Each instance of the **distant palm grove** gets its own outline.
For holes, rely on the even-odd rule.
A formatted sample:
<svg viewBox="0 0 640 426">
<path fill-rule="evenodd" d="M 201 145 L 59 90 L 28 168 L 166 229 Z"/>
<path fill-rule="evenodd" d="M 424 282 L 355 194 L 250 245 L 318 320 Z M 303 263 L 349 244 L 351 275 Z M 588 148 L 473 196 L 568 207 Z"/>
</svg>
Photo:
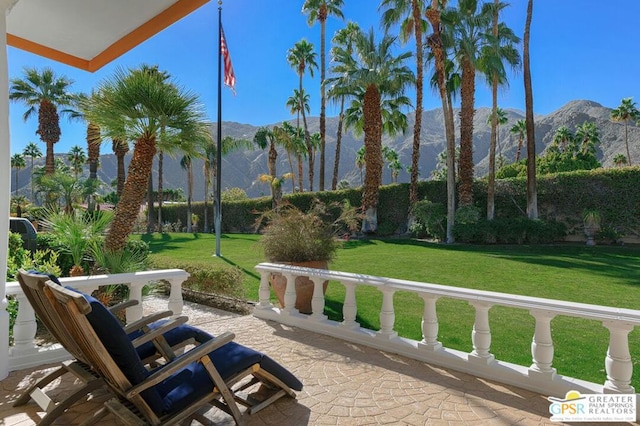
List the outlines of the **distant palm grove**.
<svg viewBox="0 0 640 426">
<path fill-rule="evenodd" d="M 361 28 L 342 13 L 344 0 L 301 0 L 301 10 L 310 28 L 318 24 L 322 42 L 316 47 L 303 37 L 284 53 L 298 84 L 281 97 L 294 118 L 276 126 L 260 128 L 250 140 L 224 136 L 219 146 L 197 95 L 185 89 L 166 72 L 151 64 L 119 70 L 88 93 L 74 93 L 72 80 L 49 69 L 25 68 L 23 75 L 10 79 L 10 99 L 24 108 L 24 120 L 37 115 L 37 134 L 45 150 L 33 143 L 11 157 L 15 188 L 19 188 L 18 171 L 30 165 L 32 174 L 29 194 L 12 197 L 18 216 L 34 205 L 71 214 L 81 203 L 90 213 L 107 201 L 116 207 L 104 244 L 108 252 L 122 251 L 139 217 L 141 203 L 148 201 L 147 231 L 162 230 L 162 204 L 175 198 L 188 202 L 187 231 L 191 232 L 194 218 L 191 213 L 195 159 L 203 160 L 205 200 L 204 232 L 210 231 L 207 205 L 212 205 L 218 145 L 223 155 L 243 149 L 266 150 L 267 174 L 251 177 L 269 186 L 274 209 L 282 202 L 282 192 L 334 191 L 349 185 L 339 180 L 342 136 L 348 129 L 363 140 L 355 162 L 362 175 L 362 231 L 374 235 L 378 230 L 379 190 L 385 163 L 390 170 L 393 182 L 404 168 L 410 175 L 407 224 L 414 220 L 419 180 L 428 178 L 446 181 L 447 195 L 444 241 L 453 242 L 456 211 L 475 209 L 490 221 L 494 219 L 496 178 L 526 177 L 527 203 L 523 216 L 538 219 L 536 176 L 543 174 L 601 168 L 595 153 L 601 137 L 596 123 L 586 122 L 575 128 L 556 128 L 552 144 L 540 155 L 536 156 L 529 48 L 533 0 L 528 0 L 525 28 L 511 29 L 501 19 L 501 13 L 509 3 L 498 1 L 459 0 L 454 7 L 445 0 L 380 0 L 380 30 Z M 485 205 L 479 206 L 474 199 L 474 125 L 476 84 L 486 84 L 492 91 L 492 106 L 488 121 L 491 131 Z M 430 176 L 420 176 L 419 166 L 425 81 L 441 100 L 446 148 L 438 157 L 439 168 Z M 507 87 L 509 68 L 524 74 L 526 117 L 506 130 L 519 142 L 514 162 L 507 162 L 499 145 L 500 126 L 507 123 L 505 111 L 499 107 L 498 89 Z M 86 124 L 86 148 L 74 146 L 63 161 L 54 155 L 55 144 L 60 140 L 60 119 L 66 117 Z M 632 99 L 625 97 L 609 118 L 624 124 L 626 152 L 616 154 L 614 161 L 617 166 L 633 165 L 626 134 L 627 124 L 640 121 L 640 113 Z M 163 189 L 163 156 L 177 156 L 188 177 L 184 191 Z M 98 177 L 100 153 L 106 143 L 117 159 L 117 177 L 110 188 L 103 188 Z M 411 164 L 401 165 L 398 153 L 382 144 L 383 138 L 412 130 Z M 333 164 L 327 164 L 326 101 L 340 106 Z M 319 133 L 309 131 L 310 97 L 320 96 Z M 329 36 L 325 32 L 328 18 L 344 21 L 344 27 Z M 319 73 L 320 87 L 303 87 L 304 75 Z M 278 154 L 286 155 L 288 170 L 276 170 Z M 459 126 L 455 125 L 453 102 L 460 99 Z M 153 183 L 152 162 L 158 163 L 158 181 Z M 407 114 L 415 112 L 414 128 L 410 129 Z M 45 157 L 44 168 L 34 167 L 34 160 Z M 126 170 L 124 158 L 128 154 L 132 157 Z"/>
</svg>

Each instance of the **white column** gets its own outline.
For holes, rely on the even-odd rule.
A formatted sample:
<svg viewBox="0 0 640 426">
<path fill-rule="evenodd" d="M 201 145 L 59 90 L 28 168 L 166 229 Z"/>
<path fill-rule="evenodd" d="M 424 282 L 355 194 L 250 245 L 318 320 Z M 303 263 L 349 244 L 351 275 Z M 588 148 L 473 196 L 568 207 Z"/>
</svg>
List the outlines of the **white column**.
<svg viewBox="0 0 640 426">
<path fill-rule="evenodd" d="M 286 280 L 286 287 L 284 296 L 284 300 L 285 306 L 281 312 L 286 315 L 291 315 L 298 312 L 295 305 L 297 298 L 295 281 L 297 277 L 289 273 L 282 273 Z"/>
<path fill-rule="evenodd" d="M 256 306 L 256 309 L 272 309 L 273 307 L 270 301 L 270 288 L 269 281 L 271 274 L 270 272 L 266 272 L 260 271 L 261 276 L 259 290 L 259 302 Z"/>
<path fill-rule="evenodd" d="M 184 303 L 182 292 L 182 286 L 184 282 L 188 278 L 177 278 L 169 279 L 170 287 L 170 292 L 168 304 L 168 309 L 172 311 L 174 316 L 178 316 L 182 314 Z M 142 302 L 142 299 L 139 300 Z M 141 309 L 142 312 L 142 306 Z"/>
<path fill-rule="evenodd" d="M 395 314 L 393 302 L 394 290 L 382 289 L 383 298 L 380 316 L 380 322 L 381 326 L 380 330 L 376 333 L 376 337 L 387 339 L 391 339 L 397 337 L 397 332 L 394 331 L 395 318 Z"/>
<path fill-rule="evenodd" d="M 345 287 L 345 298 L 343 306 L 343 321 L 340 326 L 349 329 L 354 330 L 359 328 L 359 324 L 356 322 L 357 308 L 355 293 L 356 285 L 352 283 L 348 282 L 342 282 Z"/>
<path fill-rule="evenodd" d="M 146 282 L 133 282 L 129 284 L 129 300 L 136 300 L 138 303 L 134 306 L 130 307 L 126 309 L 126 315 L 127 323 L 131 323 L 138 320 L 142 318 L 143 311 L 142 300 L 142 289 L 145 283 Z"/>
<path fill-rule="evenodd" d="M 475 307 L 476 312 L 472 335 L 473 350 L 468 357 L 469 361 L 484 364 L 488 364 L 494 361 L 494 356 L 490 353 L 491 337 L 489 322 L 489 311 L 492 305 L 490 303 L 480 302 L 470 302 L 471 305 Z"/>
<path fill-rule="evenodd" d="M 424 349 L 434 351 L 442 349 L 442 344 L 437 339 L 439 330 L 439 326 L 436 309 L 436 303 L 439 297 L 427 295 L 422 295 L 424 302 L 424 306 L 422 324 L 422 328 L 423 340 L 418 343 L 418 347 Z"/>
<path fill-rule="evenodd" d="M 0 170 L 4 170 L 0 175 L 0 381 L 8 376 L 9 326 L 9 316 L 6 309 L 8 303 L 6 297 L 6 279 L 8 244 L 10 201 L 10 189 L 11 185 L 10 174 L 10 151 L 8 77 L 6 34 L 6 16 L 8 9 L 16 2 L 13 0 L 0 0 L 0 162 L 4 162 L 4 168 L 0 163 Z"/>
<path fill-rule="evenodd" d="M 528 373 L 530 377 L 547 380 L 551 380 L 555 377 L 556 371 L 552 366 L 554 355 L 554 349 L 550 324 L 555 315 L 544 311 L 539 311 L 533 310 L 529 312 L 535 319 L 535 332 L 531 346 L 533 363 L 530 367 Z"/>
<path fill-rule="evenodd" d="M 17 296 L 19 309 L 13 331 L 14 343 L 12 350 L 12 356 L 16 357 L 37 352 L 37 347 L 34 342 L 34 340 L 37 330 L 37 325 L 34 311 L 27 298 L 22 294 Z"/>
<path fill-rule="evenodd" d="M 322 277 L 313 277 L 309 279 L 313 280 L 314 288 L 312 300 L 312 315 L 310 316 L 310 320 L 318 322 L 323 321 L 327 319 L 327 317 L 324 313 L 325 303 L 324 291 L 324 287 L 325 279 Z"/>
<path fill-rule="evenodd" d="M 633 369 L 633 365 L 629 349 L 628 335 L 634 328 L 632 324 L 613 321 L 606 321 L 602 323 L 610 331 L 610 340 L 605 362 L 605 369 L 607 374 L 607 378 L 604 387 L 604 393 L 635 393 L 634 387 L 630 386 Z"/>
</svg>

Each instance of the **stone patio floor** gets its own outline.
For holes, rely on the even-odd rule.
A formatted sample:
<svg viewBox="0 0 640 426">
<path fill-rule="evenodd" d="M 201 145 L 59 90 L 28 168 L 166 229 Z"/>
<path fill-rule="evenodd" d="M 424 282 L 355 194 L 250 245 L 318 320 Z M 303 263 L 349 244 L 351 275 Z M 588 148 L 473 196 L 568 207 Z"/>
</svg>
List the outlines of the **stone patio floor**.
<svg viewBox="0 0 640 426">
<path fill-rule="evenodd" d="M 215 335 L 227 330 L 236 333 L 236 341 L 268 354 L 292 371 L 305 385 L 296 400 L 284 398 L 267 408 L 246 418 L 248 425 L 368 425 L 372 424 L 409 425 L 558 425 L 549 420 L 548 403 L 545 396 L 511 386 L 503 385 L 462 373 L 438 367 L 330 337 L 247 316 L 241 316 L 194 303 L 185 302 L 183 314 L 189 316 L 190 323 Z M 9 377 L 0 382 L 0 426 L 24 426 L 36 424 L 44 413 L 32 401 L 25 406 L 13 408 L 12 403 L 29 384 L 48 373 L 56 365 L 48 365 L 40 368 L 10 372 Z M 99 390 L 85 402 L 76 404 L 55 422 L 59 425 L 77 425 L 84 417 L 100 408 L 103 401 L 110 397 L 106 390 Z M 219 410 L 213 409 L 206 413 L 212 424 L 233 424 L 232 418 Z M 144 300 L 145 313 L 166 309 L 166 301 L 154 296 Z M 53 391 L 62 393 L 76 385 L 70 377 L 64 377 L 50 385 Z M 115 420 L 109 415 L 95 425 L 114 426 Z"/>
</svg>

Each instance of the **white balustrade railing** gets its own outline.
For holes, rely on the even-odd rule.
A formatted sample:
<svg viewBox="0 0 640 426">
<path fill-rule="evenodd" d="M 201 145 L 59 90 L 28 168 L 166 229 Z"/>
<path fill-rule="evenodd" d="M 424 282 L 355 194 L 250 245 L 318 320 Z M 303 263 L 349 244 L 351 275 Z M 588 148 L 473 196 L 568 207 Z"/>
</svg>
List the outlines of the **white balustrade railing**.
<svg viewBox="0 0 640 426">
<path fill-rule="evenodd" d="M 128 323 L 141 319 L 143 310 L 142 299 L 142 290 L 145 285 L 162 280 L 170 283 L 170 292 L 167 309 L 172 311 L 175 316 L 181 314 L 183 309 L 182 284 L 190 275 L 183 270 L 175 269 L 128 273 L 60 278 L 61 285 L 69 286 L 85 293 L 90 293 L 102 286 L 117 284 L 123 284 L 129 286 L 129 300 L 137 300 L 138 304 L 126 309 L 126 317 Z M 18 313 L 13 331 L 14 344 L 8 348 L 9 371 L 17 370 L 69 359 L 70 355 L 58 344 L 43 347 L 36 345 L 35 340 L 37 326 L 34 311 L 17 282 L 8 282 L 6 286 L 6 294 L 15 296 L 18 301 Z"/>
<path fill-rule="evenodd" d="M 261 275 L 258 303 L 254 312 L 254 316 L 328 335 L 485 378 L 531 390 L 549 396 L 564 397 L 567 391 L 576 390 L 585 393 L 635 393 L 635 389 L 630 385 L 633 367 L 629 347 L 628 336 L 635 326 L 640 326 L 640 311 L 447 286 L 397 279 L 261 262 L 256 268 Z M 551 329 L 551 319 L 560 315 L 600 321 L 609 331 L 609 346 L 606 354 L 602 354 L 607 379 L 603 385 L 558 374 L 553 366 L 554 348 Z M 531 347 L 532 364 L 528 367 L 497 360 L 491 352 L 490 310 L 495 305 L 527 310 L 535 321 Z M 435 302 L 440 298 L 452 298 L 466 301 L 475 308 L 475 320 L 471 334 L 473 350 L 469 353 L 445 347 L 438 340 L 438 318 Z M 424 311 L 421 320 L 423 337 L 421 341 L 399 337 L 394 329 L 395 318 L 393 296 L 396 291 L 412 292 L 424 299 Z M 269 277 L 274 273 L 282 274 L 290 284 L 299 276 L 309 277 L 315 284 L 312 302 L 313 315 L 300 314 L 294 307 L 296 298 L 295 286 L 287 285 L 285 296 L 285 309 L 275 308 L 270 301 Z M 363 328 L 356 321 L 357 306 L 355 294 L 358 286 L 376 287 L 382 294 L 379 332 Z M 345 298 L 343 302 L 343 322 L 329 320 L 324 314 L 324 300 L 322 285 L 326 279 L 337 282 L 345 287 Z"/>
</svg>

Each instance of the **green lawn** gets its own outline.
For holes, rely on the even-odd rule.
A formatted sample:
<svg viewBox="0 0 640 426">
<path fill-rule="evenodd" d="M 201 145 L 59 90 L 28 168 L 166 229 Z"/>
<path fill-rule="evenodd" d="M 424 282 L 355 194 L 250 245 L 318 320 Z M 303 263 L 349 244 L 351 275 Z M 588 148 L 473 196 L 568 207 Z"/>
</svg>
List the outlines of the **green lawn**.
<svg viewBox="0 0 640 426">
<path fill-rule="evenodd" d="M 335 270 L 383 276 L 454 286 L 634 309 L 640 308 L 640 247 L 587 246 L 579 245 L 498 246 L 439 245 L 407 239 L 347 241 L 330 267 Z M 244 282 L 249 300 L 258 300 L 259 276 L 253 267 L 263 259 L 257 235 L 224 234 L 221 241 L 221 258 L 214 257 L 215 236 L 205 234 L 155 234 L 138 236 L 150 244 L 153 257 L 180 262 L 210 258 L 212 262 L 239 266 L 245 273 Z M 559 373 L 601 383 L 605 381 L 604 358 L 608 344 L 608 334 L 600 322 L 558 316 L 551 322 L 555 349 L 554 364 Z M 492 338 L 491 352 L 499 359 L 527 366 L 531 364 L 530 346 L 534 328 L 534 320 L 526 311 L 495 306 L 490 311 Z M 471 333 L 475 310 L 465 302 L 441 298 L 437 304 L 439 323 L 439 339 L 444 346 L 471 352 Z M 422 300 L 414 294 L 400 292 L 395 295 L 396 329 L 401 336 L 421 339 Z M 376 289 L 362 286 L 357 289 L 358 319 L 362 326 L 377 330 L 382 296 Z M 326 314 L 340 321 L 344 291 L 341 285 L 332 282 L 327 293 Z M 640 332 L 636 329 L 630 334 L 630 345 L 634 366 L 640 361 Z M 633 386 L 640 389 L 640 367 L 634 371 Z"/>
</svg>

